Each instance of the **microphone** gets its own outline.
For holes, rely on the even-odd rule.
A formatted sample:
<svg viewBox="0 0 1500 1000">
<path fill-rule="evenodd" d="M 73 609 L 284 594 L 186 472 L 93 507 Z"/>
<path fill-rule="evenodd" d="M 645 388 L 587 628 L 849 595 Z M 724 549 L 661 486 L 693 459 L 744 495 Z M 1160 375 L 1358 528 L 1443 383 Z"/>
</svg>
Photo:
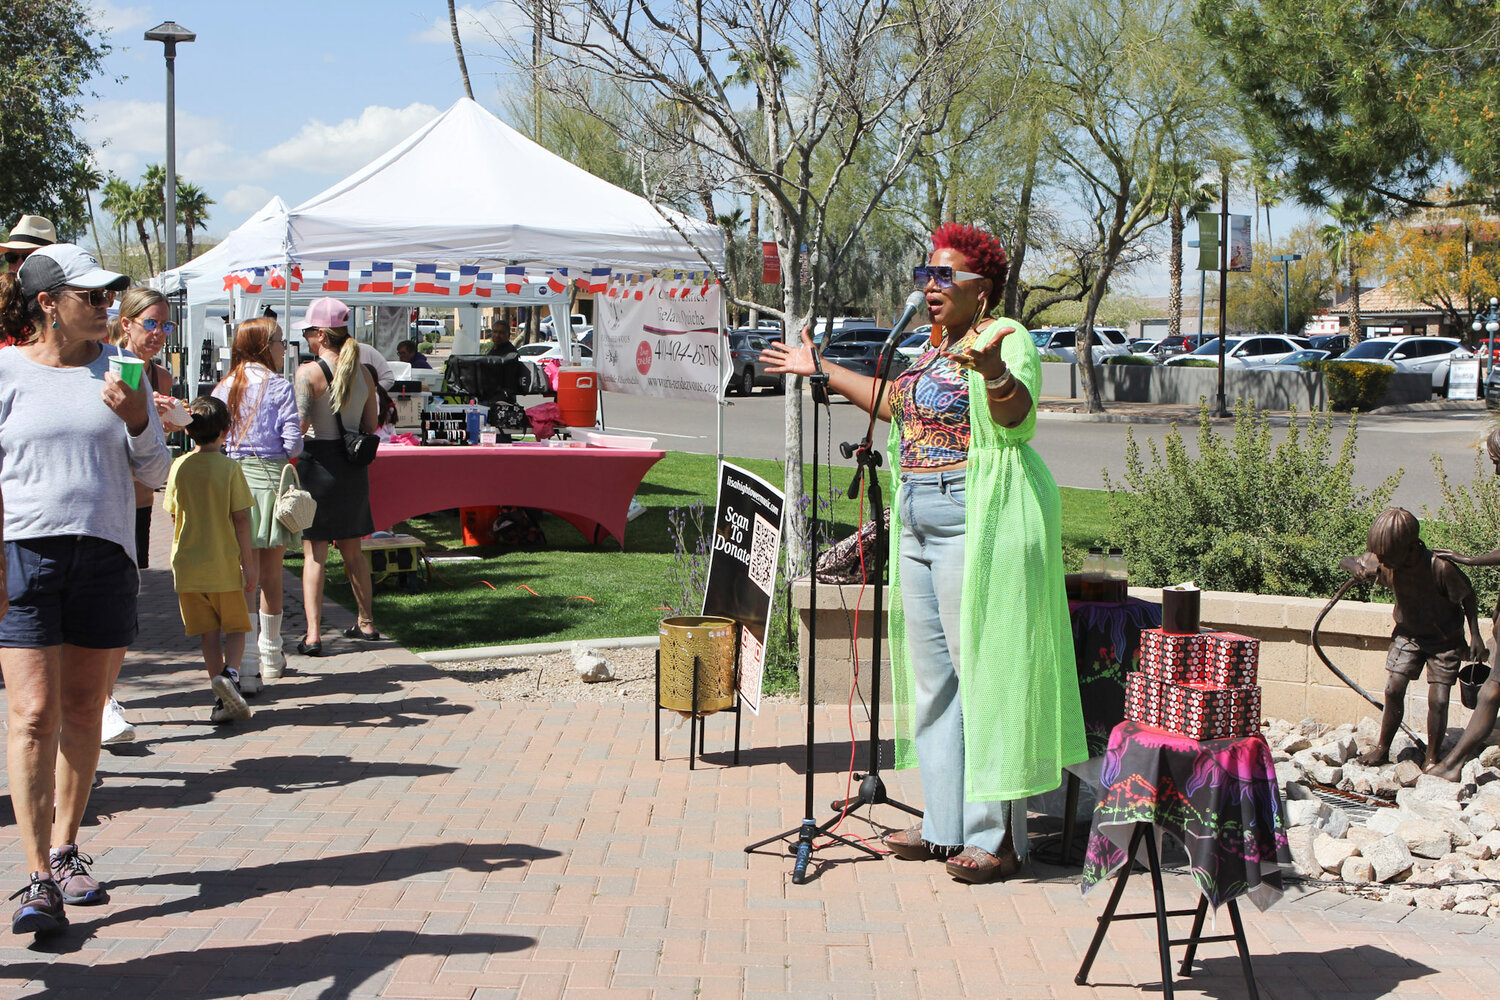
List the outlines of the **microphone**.
<svg viewBox="0 0 1500 1000">
<path fill-rule="evenodd" d="M 881 358 L 893 350 L 918 310 L 926 305 L 926 296 L 924 292 L 919 290 L 911 293 L 906 300 L 904 310 L 897 319 L 881 351 Z"/>
</svg>

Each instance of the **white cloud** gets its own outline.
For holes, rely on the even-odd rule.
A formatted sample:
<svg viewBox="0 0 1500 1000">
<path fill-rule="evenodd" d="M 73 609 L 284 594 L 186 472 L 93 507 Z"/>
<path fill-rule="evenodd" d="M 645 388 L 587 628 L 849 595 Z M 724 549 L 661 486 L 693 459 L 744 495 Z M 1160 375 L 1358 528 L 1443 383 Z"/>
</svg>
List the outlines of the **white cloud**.
<svg viewBox="0 0 1500 1000">
<path fill-rule="evenodd" d="M 104 100 L 95 104 L 81 130 L 83 136 L 95 151 L 99 166 L 133 181 L 147 165 L 165 160 L 165 102 L 126 100 Z M 239 178 L 243 170 L 256 168 L 253 164 L 235 154 L 225 141 L 226 125 L 218 118 L 187 113 L 178 108 L 176 125 L 176 136 L 179 173 L 196 183 Z"/>
<path fill-rule="evenodd" d="M 233 221 L 229 225 L 237 225 L 240 220 L 263 207 L 272 198 L 272 192 L 262 187 L 251 184 L 241 184 L 231 189 L 218 199 L 218 214 Z"/>
<path fill-rule="evenodd" d="M 273 147 L 264 154 L 265 161 L 273 168 L 292 168 L 317 173 L 329 173 L 341 176 L 359 168 L 390 148 L 436 116 L 440 110 L 424 103 L 414 103 L 400 109 L 372 105 L 365 108 L 358 117 L 330 125 L 314 120 L 307 122 L 296 136 Z"/>
<path fill-rule="evenodd" d="M 111 0 L 92 0 L 93 16 L 94 23 L 107 35 L 116 36 L 152 25 L 155 20 L 149 7 L 124 6 Z"/>
<path fill-rule="evenodd" d="M 487 47 L 511 37 L 530 36 L 530 22 L 520 4 L 504 3 L 493 3 L 477 9 L 473 5 L 465 4 L 456 8 L 460 37 L 465 46 Z M 451 45 L 451 31 L 447 18 L 430 21 L 425 28 L 412 36 L 412 41 L 419 43 Z"/>
</svg>

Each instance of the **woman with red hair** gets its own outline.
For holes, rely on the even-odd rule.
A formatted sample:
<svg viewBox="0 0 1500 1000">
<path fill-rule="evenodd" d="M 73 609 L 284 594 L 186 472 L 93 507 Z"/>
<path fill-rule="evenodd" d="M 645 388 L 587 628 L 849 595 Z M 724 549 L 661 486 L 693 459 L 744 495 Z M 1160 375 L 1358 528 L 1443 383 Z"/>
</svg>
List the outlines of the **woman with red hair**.
<svg viewBox="0 0 1500 1000">
<path fill-rule="evenodd" d="M 1019 871 L 1026 853 L 1026 799 L 1059 786 L 1062 768 L 1087 757 L 1063 577 L 1059 491 L 1043 461 L 1031 447 L 1041 375 L 1038 349 L 1018 322 L 992 317 L 1009 265 L 1000 241 L 977 227 L 949 224 L 935 231 L 929 263 L 914 269 L 915 285 L 925 292 L 931 320 L 942 338 L 893 381 L 877 415 L 891 422 L 890 452 L 896 456 L 892 529 L 890 634 L 896 722 L 897 767 L 921 764 L 925 811 L 921 825 L 885 836 L 885 845 L 898 857 L 916 860 L 941 859 L 952 877 L 972 884 L 1007 878 Z M 813 375 L 816 347 L 805 329 L 798 347 L 775 343 L 763 353 L 773 372 Z M 830 387 L 870 412 L 878 381 L 824 361 Z"/>
</svg>

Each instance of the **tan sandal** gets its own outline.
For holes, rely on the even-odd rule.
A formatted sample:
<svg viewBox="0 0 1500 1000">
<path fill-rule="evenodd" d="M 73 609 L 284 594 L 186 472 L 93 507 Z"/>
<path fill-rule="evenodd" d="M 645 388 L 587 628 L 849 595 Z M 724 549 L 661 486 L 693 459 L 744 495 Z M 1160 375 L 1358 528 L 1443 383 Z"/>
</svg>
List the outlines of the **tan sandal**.
<svg viewBox="0 0 1500 1000">
<path fill-rule="evenodd" d="M 881 839 L 882 843 L 894 856 L 906 860 L 923 861 L 935 857 L 922 837 L 922 828 L 919 824 L 908 829 L 884 834 Z"/>
<path fill-rule="evenodd" d="M 957 855 L 946 862 L 945 867 L 948 874 L 954 878 L 970 884 L 979 884 L 1008 879 L 1021 871 L 1022 862 L 1012 849 L 1008 851 L 1003 847 L 1000 856 L 995 855 L 975 846 L 970 845 Z"/>
</svg>

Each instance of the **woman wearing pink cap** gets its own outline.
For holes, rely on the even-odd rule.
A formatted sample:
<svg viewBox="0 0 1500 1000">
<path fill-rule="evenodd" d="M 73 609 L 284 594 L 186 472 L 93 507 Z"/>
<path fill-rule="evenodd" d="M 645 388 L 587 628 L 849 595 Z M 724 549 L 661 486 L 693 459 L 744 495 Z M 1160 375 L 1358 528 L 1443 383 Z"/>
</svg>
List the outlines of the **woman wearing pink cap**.
<svg viewBox="0 0 1500 1000">
<path fill-rule="evenodd" d="M 326 297 L 313 301 L 298 326 L 314 361 L 301 366 L 296 374 L 297 411 L 306 439 L 299 470 L 301 481 L 317 502 L 315 521 L 303 534 L 304 557 L 303 586 L 306 635 L 296 648 L 302 655 L 321 656 L 321 610 L 329 542 L 339 549 L 357 606 L 358 622 L 343 633 L 347 638 L 370 641 L 383 639 L 373 623 L 371 577 L 360 539 L 373 532 L 367 468 L 350 463 L 341 431 L 374 432 L 379 417 L 374 381 L 361 363 L 359 345 L 348 332 L 349 308 L 337 299 Z"/>
</svg>

